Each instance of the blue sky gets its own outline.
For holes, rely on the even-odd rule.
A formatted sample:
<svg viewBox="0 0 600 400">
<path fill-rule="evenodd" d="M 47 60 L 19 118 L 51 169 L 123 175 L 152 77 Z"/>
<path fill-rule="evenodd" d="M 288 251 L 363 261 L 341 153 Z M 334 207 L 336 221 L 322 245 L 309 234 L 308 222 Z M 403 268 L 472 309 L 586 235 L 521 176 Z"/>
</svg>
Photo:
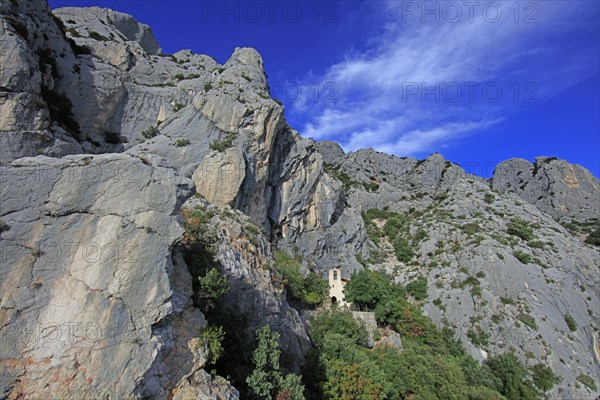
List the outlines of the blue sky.
<svg viewBox="0 0 600 400">
<path fill-rule="evenodd" d="M 49 0 L 52 7 L 98 5 L 129 13 L 152 27 L 165 53 L 186 49 L 212 56 L 223 64 L 237 46 L 255 47 L 263 56 L 273 95 L 284 102 L 288 122 L 306 137 L 335 140 L 348 150 L 370 147 L 400 156 L 424 157 L 436 151 L 480 175 L 489 176 L 498 162 L 515 157 L 556 156 L 584 166 L 600 177 L 600 4 L 599 0 L 489 1 L 468 2 L 447 0 L 299 1 L 199 1 Z"/>
</svg>

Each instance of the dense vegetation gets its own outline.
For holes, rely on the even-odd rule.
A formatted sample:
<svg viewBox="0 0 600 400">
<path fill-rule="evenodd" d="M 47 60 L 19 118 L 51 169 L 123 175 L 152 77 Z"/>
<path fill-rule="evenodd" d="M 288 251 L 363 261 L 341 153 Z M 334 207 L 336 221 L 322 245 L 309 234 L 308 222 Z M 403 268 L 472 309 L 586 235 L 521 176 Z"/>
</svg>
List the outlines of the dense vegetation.
<svg viewBox="0 0 600 400">
<path fill-rule="evenodd" d="M 328 283 L 312 271 L 305 275 L 300 272 L 301 266 L 300 260 L 291 256 L 287 253 L 282 251 L 276 251 L 274 254 L 275 263 L 271 266 L 276 280 L 283 284 L 286 288 L 291 300 L 296 303 L 302 303 L 307 306 L 314 306 L 319 304 L 327 297 Z"/>
<path fill-rule="evenodd" d="M 315 398 L 344 399 L 474 399 L 488 400 L 497 399 L 539 399 L 542 391 L 549 391 L 558 380 L 550 369 L 542 365 L 535 366 L 530 373 L 512 353 L 489 358 L 485 364 L 481 365 L 469 355 L 450 329 L 439 329 L 423 314 L 418 306 L 410 302 L 406 296 L 407 289 L 392 283 L 390 279 L 382 273 L 366 270 L 353 275 L 353 280 L 346 285 L 347 300 L 352 301 L 363 309 L 374 310 L 379 332 L 375 337 L 391 330 L 401 334 L 403 350 L 377 344 L 371 349 L 367 347 L 368 337 L 365 327 L 355 320 L 349 311 L 333 310 L 320 313 L 311 320 L 311 335 L 315 348 L 307 358 L 308 363 L 304 379 L 308 394 Z"/>
<path fill-rule="evenodd" d="M 301 382 L 300 376 L 293 374 L 283 374 L 280 370 L 280 358 L 281 352 L 279 348 L 279 334 L 271 331 L 268 326 L 263 326 L 258 333 L 258 343 L 253 355 L 254 369 L 246 380 L 251 391 L 252 396 L 257 399 L 298 400 L 304 400 L 304 388 Z"/>
</svg>

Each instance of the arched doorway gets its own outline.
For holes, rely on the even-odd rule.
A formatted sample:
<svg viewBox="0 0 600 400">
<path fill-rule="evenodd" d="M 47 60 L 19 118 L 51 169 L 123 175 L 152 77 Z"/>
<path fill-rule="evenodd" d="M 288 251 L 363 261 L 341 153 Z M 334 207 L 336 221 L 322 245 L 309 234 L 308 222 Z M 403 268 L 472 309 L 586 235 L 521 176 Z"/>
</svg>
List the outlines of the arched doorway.
<svg viewBox="0 0 600 400">
<path fill-rule="evenodd" d="M 334 296 L 331 297 L 331 302 L 332 304 L 336 304 L 337 302 L 337 298 Z"/>
</svg>

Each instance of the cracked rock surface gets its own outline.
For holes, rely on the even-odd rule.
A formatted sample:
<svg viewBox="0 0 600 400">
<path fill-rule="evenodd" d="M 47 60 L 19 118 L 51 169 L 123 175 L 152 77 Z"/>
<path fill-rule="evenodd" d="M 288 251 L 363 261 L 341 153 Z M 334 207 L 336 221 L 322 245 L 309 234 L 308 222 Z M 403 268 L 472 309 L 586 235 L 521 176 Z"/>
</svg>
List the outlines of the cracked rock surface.
<svg viewBox="0 0 600 400">
<path fill-rule="evenodd" d="M 181 203 L 194 192 L 191 181 L 178 175 L 174 169 L 162 166 L 159 157 L 141 159 L 127 155 L 79 156 L 61 158 L 24 158 L 0 168 L 0 218 L 10 229 L 2 233 L 0 244 L 2 258 L 0 320 L 0 349 L 2 368 L 1 396 L 11 398 L 36 398 L 43 394 L 58 398 L 73 396 L 123 398 L 164 394 L 175 387 L 185 375 L 199 371 L 205 359 L 188 343 L 206 323 L 201 313 L 190 307 L 191 278 L 183 261 L 173 263 L 172 248 L 184 232 L 175 215 Z M 173 352 L 179 356 L 167 369 Z M 187 368 L 180 368 L 187 358 L 190 364 Z"/>
</svg>

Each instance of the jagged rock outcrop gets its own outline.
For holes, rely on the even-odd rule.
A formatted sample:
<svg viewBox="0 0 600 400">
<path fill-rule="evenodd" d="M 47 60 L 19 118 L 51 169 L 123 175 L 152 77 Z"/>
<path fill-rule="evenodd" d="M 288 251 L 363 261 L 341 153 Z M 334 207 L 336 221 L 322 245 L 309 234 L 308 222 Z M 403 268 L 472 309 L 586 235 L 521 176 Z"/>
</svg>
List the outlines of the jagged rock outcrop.
<svg viewBox="0 0 600 400">
<path fill-rule="evenodd" d="M 583 222 L 600 217 L 600 181 L 585 168 L 556 158 L 539 157 L 532 163 L 523 159 L 513 159 L 500 163 L 495 170 L 491 183 L 492 189 L 503 193 L 510 192 L 516 194 L 542 211 L 557 220 L 565 222 L 572 221 Z"/>
<path fill-rule="evenodd" d="M 73 66 L 77 63 L 74 52 L 49 12 L 47 2 L 43 0 L 24 1 L 5 1 L 0 4 L 0 24 L 2 31 L 0 38 L 0 162 L 8 162 L 17 158 L 27 156 L 34 156 L 43 152 L 49 155 L 62 155 L 84 152 L 84 145 L 78 141 L 79 128 L 69 112 L 69 102 L 59 87 L 60 80 L 71 75 Z"/>
<path fill-rule="evenodd" d="M 156 157 L 140 159 L 127 155 L 79 156 L 61 158 L 24 158 L 0 168 L 0 217 L 4 227 L 0 240 L 2 260 L 0 319 L 2 378 L 2 398 L 34 398 L 39 396 L 130 398 L 141 396 L 165 396 L 188 376 L 199 372 L 205 361 L 197 345 L 198 331 L 206 325 L 203 315 L 191 306 L 191 278 L 181 258 L 174 263 L 170 252 L 183 233 L 176 215 L 181 203 L 192 194 L 193 184 Z"/>
<path fill-rule="evenodd" d="M 323 173 L 321 158 L 311 142 L 303 139 L 286 125 L 282 107 L 270 97 L 261 56 L 253 49 L 239 47 L 222 67 L 209 57 L 181 51 L 172 55 L 162 55 L 150 29 L 124 14 L 96 7 L 82 8 L 71 7 L 54 10 L 55 18 L 49 14 L 44 1 L 36 0 L 30 11 L 8 6 L 3 11 L 18 19 L 17 13 L 26 11 L 33 16 L 27 22 L 34 31 L 40 24 L 54 32 L 50 41 L 16 38 L 29 61 L 23 68 L 48 78 L 35 85 L 39 93 L 45 87 L 64 100 L 58 116 L 45 114 L 47 143 L 32 141 L 25 129 L 36 124 L 23 121 L 21 127 L 11 127 L 5 118 L 2 124 L 8 131 L 1 161 L 6 162 L 22 156 L 40 153 L 57 156 L 76 153 L 101 153 L 127 150 L 132 154 L 158 154 L 166 159 L 186 176 L 191 177 L 201 164 L 205 167 L 216 155 L 202 164 L 214 144 L 232 154 L 236 154 L 235 183 L 221 201 L 231 203 L 291 248 L 306 232 L 323 234 L 342 217 L 340 230 L 353 229 L 355 237 L 361 237 L 361 227 L 356 218 L 347 219 L 343 211 L 344 199 L 338 183 Z M 204 183 L 198 185 L 201 193 L 213 193 L 208 182 L 217 182 L 224 174 L 215 169 L 212 177 L 203 169 Z M 334 246 L 314 246 L 311 257 L 318 263 L 320 254 L 338 252 Z M 353 259 L 352 253 L 343 248 L 335 258 Z M 72 128 L 68 133 L 60 127 L 65 114 Z M 40 48 L 45 49 L 42 57 L 36 53 Z M 240 153 L 246 165 L 241 166 Z M 7 70 L 6 79 L 13 79 Z M 353 247 L 365 247 L 363 242 Z"/>
</svg>

